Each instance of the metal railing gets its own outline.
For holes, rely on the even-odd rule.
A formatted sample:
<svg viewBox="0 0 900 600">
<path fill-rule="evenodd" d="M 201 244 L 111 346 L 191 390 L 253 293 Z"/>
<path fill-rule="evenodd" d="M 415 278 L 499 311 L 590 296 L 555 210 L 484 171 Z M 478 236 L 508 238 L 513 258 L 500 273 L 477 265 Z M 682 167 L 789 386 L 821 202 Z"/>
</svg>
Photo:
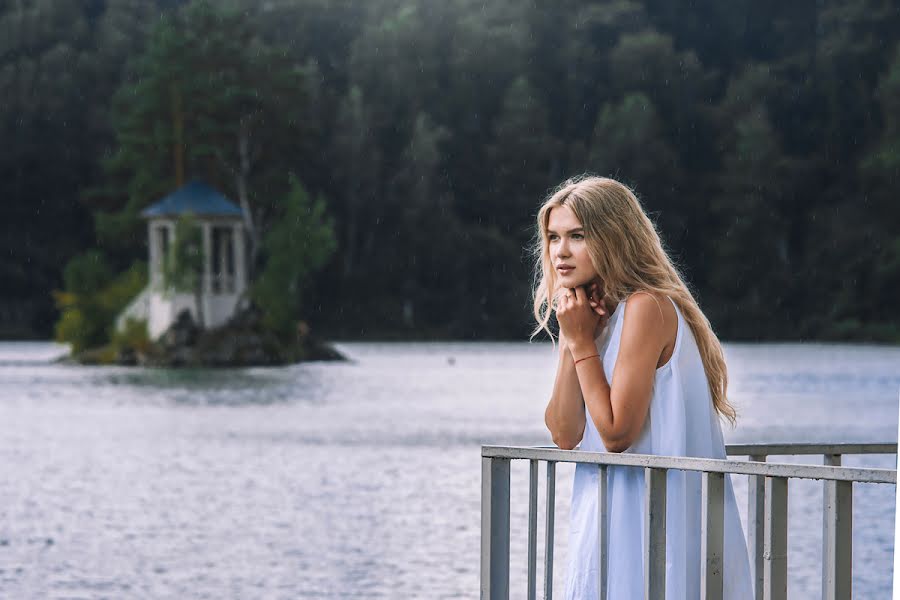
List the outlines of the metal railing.
<svg viewBox="0 0 900 600">
<path fill-rule="evenodd" d="M 702 472 L 701 543 L 701 599 L 708 600 L 723 599 L 724 474 L 749 475 L 748 547 L 755 576 L 755 597 L 759 600 L 787 600 L 787 517 L 788 479 L 822 479 L 824 486 L 822 590 L 824 600 L 850 598 L 852 551 L 852 483 L 896 484 L 896 469 L 840 467 L 842 454 L 897 454 L 897 443 L 874 443 L 866 444 L 735 444 L 725 446 L 728 456 L 749 456 L 748 461 L 560 450 L 555 448 L 482 446 L 481 600 L 509 599 L 510 485 L 510 463 L 514 460 L 530 461 L 527 568 L 527 599 L 536 599 L 538 491 L 539 463 L 546 462 L 546 516 L 544 564 L 544 599 L 552 600 L 556 463 L 594 464 L 598 469 L 598 542 L 600 546 L 598 570 L 599 600 L 606 600 L 606 555 L 608 540 L 604 525 L 607 518 L 607 467 L 624 465 L 645 470 L 644 541 L 644 599 L 663 600 L 665 592 L 666 481 L 668 469 Z M 771 455 L 823 455 L 824 466 L 766 462 Z"/>
</svg>

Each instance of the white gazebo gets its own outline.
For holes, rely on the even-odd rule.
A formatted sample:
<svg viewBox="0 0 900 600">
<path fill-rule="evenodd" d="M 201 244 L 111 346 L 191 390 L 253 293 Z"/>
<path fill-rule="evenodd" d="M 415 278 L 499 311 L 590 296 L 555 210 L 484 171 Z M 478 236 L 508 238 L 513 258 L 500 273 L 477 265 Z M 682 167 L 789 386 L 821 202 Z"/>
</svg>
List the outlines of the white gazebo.
<svg viewBox="0 0 900 600">
<path fill-rule="evenodd" d="M 176 222 L 180 216 L 190 214 L 201 229 L 204 262 L 201 299 L 204 327 L 209 328 L 223 324 L 232 317 L 247 286 L 247 266 L 244 223 L 242 210 L 218 192 L 202 182 L 194 180 L 144 210 L 140 215 L 148 220 L 149 250 L 149 283 L 140 295 L 133 300 L 117 319 L 117 327 L 122 328 L 128 318 L 146 319 L 149 337 L 156 340 L 174 321 L 180 312 L 187 308 L 197 322 L 197 308 L 194 293 L 167 288 L 164 282 L 163 269 L 175 239 Z"/>
</svg>

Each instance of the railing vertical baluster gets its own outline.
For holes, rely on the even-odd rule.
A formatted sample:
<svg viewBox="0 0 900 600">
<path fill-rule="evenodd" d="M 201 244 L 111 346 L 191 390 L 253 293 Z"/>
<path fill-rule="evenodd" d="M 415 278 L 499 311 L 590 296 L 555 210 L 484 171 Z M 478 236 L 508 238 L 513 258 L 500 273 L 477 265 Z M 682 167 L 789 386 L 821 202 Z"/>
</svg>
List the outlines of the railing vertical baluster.
<svg viewBox="0 0 900 600">
<path fill-rule="evenodd" d="M 766 477 L 765 528 L 764 600 L 786 600 L 787 578 L 787 518 L 788 496 L 788 479 L 783 477 Z"/>
<path fill-rule="evenodd" d="M 482 458 L 482 465 L 481 594 L 481 600 L 509 600 L 510 488 L 510 460 L 499 458 Z"/>
<path fill-rule="evenodd" d="M 528 533 L 528 565 L 527 596 L 528 600 L 536 600 L 536 567 L 537 533 L 538 490 L 539 460 L 530 460 L 529 483 L 529 510 Z"/>
<path fill-rule="evenodd" d="M 554 521 L 555 513 L 555 503 L 556 463 L 551 461 L 547 461 L 546 512 L 545 550 L 544 579 L 545 586 L 544 591 L 544 596 L 545 600 L 552 600 L 553 572 Z"/>
<path fill-rule="evenodd" d="M 607 465 L 598 465 L 598 564 L 598 596 L 599 600 L 607 600 L 607 582 L 608 578 L 606 554 L 607 554 L 609 545 L 608 540 L 607 514 L 608 510 L 607 489 Z"/>
<path fill-rule="evenodd" d="M 701 553 L 701 600 L 723 600 L 723 581 L 724 519 L 724 474 L 704 472 L 702 482 Z"/>
<path fill-rule="evenodd" d="M 849 599 L 851 595 L 852 557 L 852 481 L 824 481 L 822 590 L 824 600 L 836 600 Z M 841 466 L 841 455 L 830 455 L 824 455 L 824 465 Z"/>
<path fill-rule="evenodd" d="M 644 563 L 647 567 L 644 572 L 644 600 L 657 600 L 665 597 L 666 537 L 666 494 L 667 470 L 660 468 L 645 467 L 644 544 Z"/>
<path fill-rule="evenodd" d="M 765 477 L 756 475 L 748 475 L 748 547 L 754 584 L 755 600 L 763 600 L 764 558 L 764 530 L 765 508 Z M 755 462 L 766 462 L 767 455 L 750 455 L 749 460 Z"/>
</svg>

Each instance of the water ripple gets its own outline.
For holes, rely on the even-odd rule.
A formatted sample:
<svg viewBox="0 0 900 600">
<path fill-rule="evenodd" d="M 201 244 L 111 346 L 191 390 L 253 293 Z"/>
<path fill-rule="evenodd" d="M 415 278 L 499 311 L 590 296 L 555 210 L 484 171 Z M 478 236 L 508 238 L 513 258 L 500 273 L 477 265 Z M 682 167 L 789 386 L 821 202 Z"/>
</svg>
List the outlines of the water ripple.
<svg viewBox="0 0 900 600">
<path fill-rule="evenodd" d="M 74 366 L 52 363 L 61 350 L 55 345 L 0 343 L 0 461 L 5 467 L 0 483 L 0 596 L 14 598 L 475 598 L 479 586 L 481 445 L 548 445 L 542 413 L 553 382 L 556 352 L 547 344 L 340 344 L 354 362 L 254 369 L 180 370 Z M 742 413 L 737 430 L 725 430 L 728 441 L 885 441 L 896 436 L 900 349 L 887 347 L 729 344 L 726 348 L 731 374 L 731 397 Z M 894 486 L 854 486 L 854 593 L 860 597 L 886 597 L 891 585 Z M 821 543 L 821 485 L 816 482 L 791 483 L 789 597 L 808 597 L 818 593 Z M 511 544 L 513 596 L 524 593 L 528 466 L 514 463 L 512 471 Z M 555 592 L 562 593 L 571 468 L 559 466 Z M 847 457 L 845 464 L 894 467 L 891 457 Z M 746 477 L 733 477 L 742 515 L 746 509 Z"/>
</svg>

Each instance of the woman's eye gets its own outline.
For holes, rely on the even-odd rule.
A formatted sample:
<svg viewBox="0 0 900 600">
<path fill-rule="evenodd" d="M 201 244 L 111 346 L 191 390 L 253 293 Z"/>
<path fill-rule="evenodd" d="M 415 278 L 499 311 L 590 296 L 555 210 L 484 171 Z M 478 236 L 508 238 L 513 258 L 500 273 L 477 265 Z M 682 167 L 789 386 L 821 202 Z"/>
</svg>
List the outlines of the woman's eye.
<svg viewBox="0 0 900 600">
<path fill-rule="evenodd" d="M 573 234 L 572 237 L 574 239 L 582 239 L 584 238 L 583 234 Z"/>
<path fill-rule="evenodd" d="M 548 238 L 551 241 L 555 241 L 557 238 L 557 236 L 555 235 L 549 235 Z"/>
</svg>

